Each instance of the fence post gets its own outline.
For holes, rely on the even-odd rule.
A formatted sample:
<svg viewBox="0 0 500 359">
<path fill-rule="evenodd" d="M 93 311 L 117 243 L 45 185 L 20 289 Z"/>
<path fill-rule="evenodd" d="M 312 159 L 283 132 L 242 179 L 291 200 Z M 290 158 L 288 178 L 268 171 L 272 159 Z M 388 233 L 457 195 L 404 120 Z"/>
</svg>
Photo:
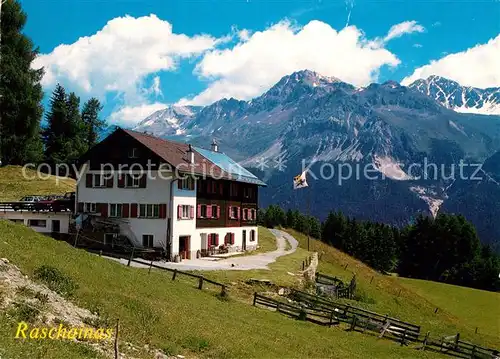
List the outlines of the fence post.
<svg viewBox="0 0 500 359">
<path fill-rule="evenodd" d="M 407 330 L 405 329 L 402 336 L 401 342 L 401 346 L 404 346 L 406 343 L 405 342 Z"/>
<path fill-rule="evenodd" d="M 114 347 L 114 358 L 117 359 L 119 358 L 118 344 L 118 340 L 119 324 L 119 319 L 117 319 L 115 334 Z"/>
<path fill-rule="evenodd" d="M 460 335 L 460 333 L 457 333 L 455 341 L 455 351 L 458 347 Z"/>
<path fill-rule="evenodd" d="M 204 279 L 203 276 L 200 276 L 199 278 L 199 282 L 198 289 L 202 290 L 203 284 Z"/>
<path fill-rule="evenodd" d="M 100 258 L 102 255 L 102 248 L 99 253 Z"/>
<path fill-rule="evenodd" d="M 148 272 L 149 275 L 151 272 L 153 260 L 152 262 L 151 260 L 149 269 Z"/>
<path fill-rule="evenodd" d="M 354 314 L 350 329 L 350 331 L 353 331 L 355 328 L 357 320 L 357 316 L 355 315 Z"/>
<path fill-rule="evenodd" d="M 329 326 L 330 328 L 333 324 L 333 321 L 334 313 L 332 310 L 330 314 L 330 319 Z"/>
<path fill-rule="evenodd" d="M 472 359 L 473 359 L 475 358 L 476 346 L 475 344 L 472 349 L 471 356 Z"/>
<path fill-rule="evenodd" d="M 257 305 L 256 304 L 257 294 L 257 292 L 254 292 L 253 306 Z"/>
<path fill-rule="evenodd" d="M 371 284 L 374 278 L 373 275 L 370 281 L 370 285 Z"/>
<path fill-rule="evenodd" d="M 132 250 L 131 255 L 128 262 L 127 266 L 130 266 L 131 261 L 134 255 L 135 247 L 133 247 Z"/>
<path fill-rule="evenodd" d="M 426 334 L 425 339 L 424 337 L 423 345 L 422 349 L 425 351 L 427 343 L 430 333 L 429 330 Z"/>
<path fill-rule="evenodd" d="M 303 260 L 302 265 L 302 269 L 304 272 L 305 268 L 305 263 Z"/>
<path fill-rule="evenodd" d="M 173 276 L 172 275 L 172 280 L 175 280 L 177 273 L 177 269 L 174 269 Z"/>
<path fill-rule="evenodd" d="M 223 297 L 227 296 L 226 287 L 225 285 L 222 285 L 221 290 L 221 296 Z"/>
</svg>

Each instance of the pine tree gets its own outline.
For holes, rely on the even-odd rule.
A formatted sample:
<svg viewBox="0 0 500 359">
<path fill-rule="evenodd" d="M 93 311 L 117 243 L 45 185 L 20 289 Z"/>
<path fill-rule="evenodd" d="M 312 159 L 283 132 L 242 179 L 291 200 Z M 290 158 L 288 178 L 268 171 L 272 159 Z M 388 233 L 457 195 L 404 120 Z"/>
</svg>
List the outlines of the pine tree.
<svg viewBox="0 0 500 359">
<path fill-rule="evenodd" d="M 42 160 L 43 147 L 40 138 L 40 123 L 43 110 L 41 103 L 43 96 L 42 88 L 40 84 L 43 74 L 43 69 L 33 69 L 32 64 L 38 53 L 38 49 L 34 48 L 32 41 L 22 32 L 27 20 L 27 17 L 18 0 L 8 0 L 2 5 L 1 20 L 1 51 L 0 74 L 0 157 L 4 164 L 24 164 L 28 162 L 38 162 Z"/>
<path fill-rule="evenodd" d="M 89 149 L 94 146 L 97 142 L 99 132 L 101 132 L 105 126 L 105 122 L 99 119 L 99 113 L 102 109 L 102 105 L 100 104 L 99 100 L 95 98 L 91 98 L 84 104 L 81 116 L 85 126 L 86 136 L 86 147 Z"/>
<path fill-rule="evenodd" d="M 69 94 L 67 101 L 67 127 L 65 135 L 68 140 L 64 142 L 66 149 L 67 157 L 66 161 L 71 162 L 77 159 L 85 153 L 87 149 L 86 140 L 86 134 L 87 136 L 85 125 L 80 114 L 80 98 L 73 92 Z"/>
<path fill-rule="evenodd" d="M 52 94 L 50 101 L 50 108 L 46 114 L 47 126 L 44 130 L 45 156 L 47 162 L 53 164 L 66 162 L 67 158 L 67 152 L 68 148 L 66 135 L 68 132 L 69 125 L 68 120 L 68 101 L 65 89 L 58 83 Z"/>
</svg>

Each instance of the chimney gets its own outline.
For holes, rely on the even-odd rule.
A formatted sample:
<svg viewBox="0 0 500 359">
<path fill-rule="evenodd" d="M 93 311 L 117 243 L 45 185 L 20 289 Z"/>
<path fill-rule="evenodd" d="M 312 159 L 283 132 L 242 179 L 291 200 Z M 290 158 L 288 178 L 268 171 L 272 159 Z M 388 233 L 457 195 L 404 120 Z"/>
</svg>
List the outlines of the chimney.
<svg viewBox="0 0 500 359">
<path fill-rule="evenodd" d="M 215 139 L 213 139 L 211 145 L 211 150 L 214 152 L 218 152 L 218 147 L 217 143 Z"/>
<path fill-rule="evenodd" d="M 194 164 L 194 152 L 190 143 L 188 146 L 187 156 L 188 154 L 188 160 L 190 164 Z"/>
</svg>

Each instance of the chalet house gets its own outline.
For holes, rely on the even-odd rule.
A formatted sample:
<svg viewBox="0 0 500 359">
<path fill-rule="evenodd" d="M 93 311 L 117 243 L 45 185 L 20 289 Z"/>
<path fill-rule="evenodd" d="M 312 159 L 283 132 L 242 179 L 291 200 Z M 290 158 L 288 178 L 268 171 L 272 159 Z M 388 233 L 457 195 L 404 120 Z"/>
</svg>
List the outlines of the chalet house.
<svg viewBox="0 0 500 359">
<path fill-rule="evenodd" d="M 162 249 L 171 261 L 178 255 L 185 260 L 205 255 L 222 247 L 228 251 L 243 251 L 255 248 L 258 242 L 258 229 L 256 222 L 258 203 L 258 187 L 265 184 L 226 155 L 219 151 L 214 141 L 209 150 L 158 138 L 148 134 L 118 128 L 104 140 L 95 146 L 80 159 L 81 171 L 76 191 L 76 213 L 84 216 L 119 223 L 120 235 L 125 235 L 135 247 Z M 101 232 L 103 243 L 109 243 L 116 234 Z"/>
</svg>

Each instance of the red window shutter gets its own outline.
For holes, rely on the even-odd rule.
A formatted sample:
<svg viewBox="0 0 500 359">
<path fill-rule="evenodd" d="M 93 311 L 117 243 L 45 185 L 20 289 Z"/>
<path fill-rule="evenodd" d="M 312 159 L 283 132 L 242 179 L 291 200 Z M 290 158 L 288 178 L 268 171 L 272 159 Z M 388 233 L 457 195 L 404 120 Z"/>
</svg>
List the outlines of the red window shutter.
<svg viewBox="0 0 500 359">
<path fill-rule="evenodd" d="M 129 216 L 129 204 L 127 203 L 123 203 L 122 206 L 122 218 L 128 218 Z"/>
<path fill-rule="evenodd" d="M 194 217 L 194 206 L 190 206 L 190 219 L 193 219 Z"/>
<path fill-rule="evenodd" d="M 231 208 L 233 207 L 229 206 L 227 208 L 228 214 L 228 218 L 231 219 L 232 219 L 232 215 L 231 211 L 232 213 Z"/>
<path fill-rule="evenodd" d="M 224 244 L 228 244 L 230 242 L 229 237 L 229 233 L 227 233 L 224 238 Z"/>
<path fill-rule="evenodd" d="M 215 234 L 215 246 L 218 246 L 219 244 L 219 234 Z"/>
<path fill-rule="evenodd" d="M 217 206 L 216 208 L 217 212 L 216 213 L 216 218 L 220 218 L 220 214 L 221 214 L 220 210 L 220 206 Z"/>
<path fill-rule="evenodd" d="M 130 217 L 133 218 L 137 218 L 138 214 L 138 207 L 137 203 L 132 203 L 130 207 L 131 207 L 130 213 Z"/>
<path fill-rule="evenodd" d="M 106 203 L 98 203 L 97 205 L 99 208 L 101 215 L 101 216 L 106 217 L 108 216 L 108 204 Z"/>
<path fill-rule="evenodd" d="M 208 218 L 212 218 L 212 207 L 211 205 L 207 205 L 207 211 L 206 209 L 207 217 Z"/>
<path fill-rule="evenodd" d="M 240 219 L 241 218 L 240 215 L 241 210 L 240 207 L 237 207 L 237 219 Z"/>
<path fill-rule="evenodd" d="M 201 206 L 203 205 L 199 204 L 197 206 L 197 218 L 202 218 L 201 215 Z"/>
<path fill-rule="evenodd" d="M 78 212 L 83 212 L 84 208 L 84 204 L 83 202 L 79 202 L 78 205 Z"/>
<path fill-rule="evenodd" d="M 178 205 L 177 209 L 178 219 L 181 219 L 182 217 L 182 206 L 180 205 Z"/>
<path fill-rule="evenodd" d="M 117 183 L 118 188 L 124 188 L 125 186 L 125 176 L 122 174 L 121 173 L 118 177 L 118 185 Z"/>
<path fill-rule="evenodd" d="M 166 218 L 166 213 L 167 207 L 166 209 L 166 204 L 160 204 L 159 211 L 159 217 L 162 218 Z"/>
<path fill-rule="evenodd" d="M 93 187 L 93 183 L 92 182 L 93 178 L 92 174 L 86 174 L 86 186 L 87 188 L 91 188 Z"/>
<path fill-rule="evenodd" d="M 139 184 L 139 188 L 146 188 L 146 184 L 147 178 L 146 174 L 142 174 L 141 178 L 140 176 Z"/>
<path fill-rule="evenodd" d="M 231 244 L 233 244 L 234 246 L 235 242 L 235 233 L 231 233 Z"/>
</svg>

